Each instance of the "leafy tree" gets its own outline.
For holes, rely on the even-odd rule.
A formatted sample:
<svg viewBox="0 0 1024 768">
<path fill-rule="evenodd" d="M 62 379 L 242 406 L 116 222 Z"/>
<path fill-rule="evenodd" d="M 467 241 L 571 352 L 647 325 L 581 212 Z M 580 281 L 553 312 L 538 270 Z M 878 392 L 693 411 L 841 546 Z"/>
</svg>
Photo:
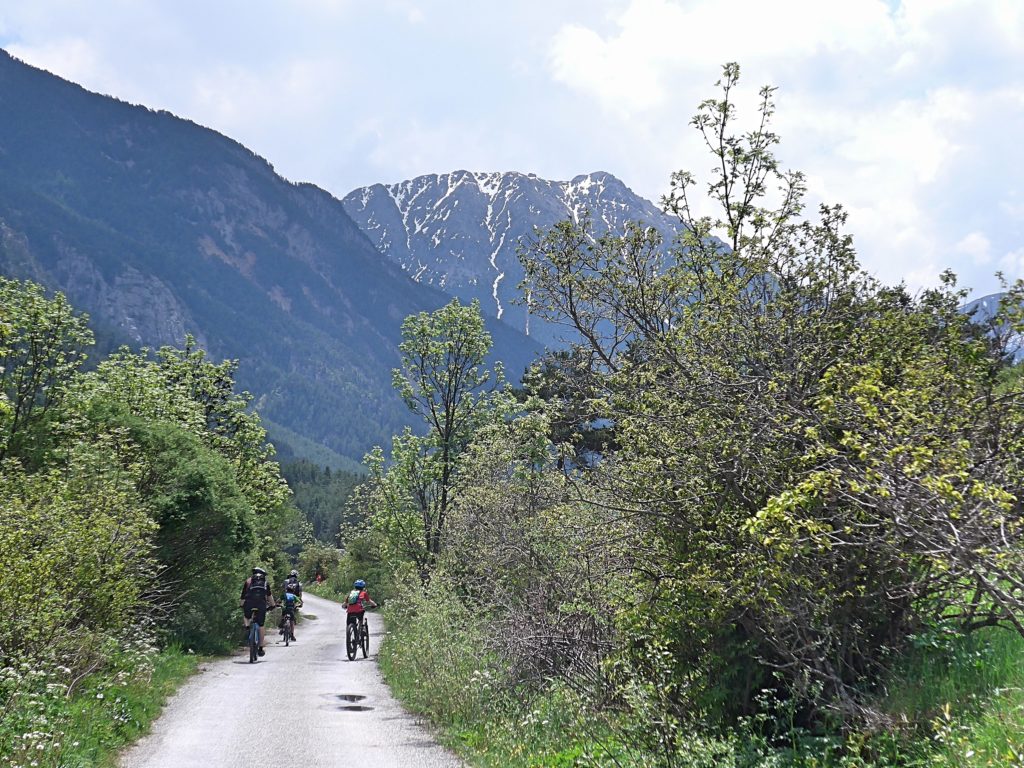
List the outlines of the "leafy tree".
<svg viewBox="0 0 1024 768">
<path fill-rule="evenodd" d="M 374 524 L 384 535 L 393 554 L 414 564 L 424 578 L 443 547 L 448 514 L 457 493 L 455 467 L 479 428 L 511 407 L 512 400 L 505 387 L 500 366 L 493 372 L 483 368 L 491 343 L 476 302 L 467 307 L 455 300 L 436 312 L 412 315 L 402 324 L 402 367 L 393 372 L 394 385 L 411 411 L 425 422 L 426 435 L 417 435 L 408 429 L 394 440 L 390 467 L 379 448 L 367 456 L 370 480 L 363 503 L 373 511 Z"/>
<path fill-rule="evenodd" d="M 155 563 L 150 542 L 155 526 L 137 489 L 139 466 L 134 461 L 123 465 L 118 456 L 121 450 L 114 438 L 103 436 L 65 446 L 62 465 L 29 474 L 12 458 L 0 465 L 0 607 L 6 619 L 0 628 L 0 665 L 19 659 L 54 659 L 80 672 L 103 656 L 103 638 L 109 636 L 119 637 L 135 625 L 144 596 L 151 587 Z"/>
<path fill-rule="evenodd" d="M 86 357 L 85 350 L 93 344 L 93 337 L 86 324 L 86 317 L 75 314 L 63 294 L 59 293 L 48 299 L 42 287 L 33 283 L 23 283 L 0 277 L 0 390 L 4 398 L 0 412 L 0 460 L 12 452 L 25 452 L 31 440 L 26 435 L 32 424 L 45 418 L 58 403 L 68 383 Z"/>
<path fill-rule="evenodd" d="M 677 173 L 666 203 L 687 226 L 681 241 L 666 249 L 654 232 L 637 225 L 623 236 L 592 237 L 584 225 L 562 224 L 540 239 L 522 259 L 535 312 L 575 326 L 593 363 L 585 388 L 591 408 L 614 424 L 618 448 L 599 477 L 581 484 L 582 492 L 638 520 L 637 574 L 643 574 L 643 603 L 619 616 L 630 640 L 618 653 L 619 688 L 639 710 L 646 695 L 665 716 L 656 731 L 659 749 L 670 748 L 683 719 L 698 713 L 738 714 L 756 709 L 755 695 L 766 685 L 781 684 L 815 722 L 829 712 L 848 719 L 876 717 L 865 699 L 890 657 L 924 626 L 955 620 L 964 631 L 989 622 L 1020 627 L 1024 591 L 1016 575 L 1021 567 L 1021 388 L 996 389 L 1003 355 L 956 310 L 964 298 L 949 275 L 941 287 L 912 298 L 903 288 L 885 288 L 859 269 L 841 208 L 822 206 L 817 221 L 804 220 L 802 175 L 782 170 L 773 156 L 773 88 L 763 88 L 755 130 L 734 134 L 736 65 L 727 65 L 721 81 L 722 97 L 704 102 L 693 121 L 716 161 L 707 191 L 723 213 L 717 218 L 692 216 L 693 175 Z"/>
<path fill-rule="evenodd" d="M 489 650 L 498 652 L 511 686 L 557 679 L 588 693 L 599 691 L 603 682 L 602 661 L 612 649 L 615 637 L 611 606 L 629 602 L 630 542 L 635 531 L 631 523 L 598 503 L 580 503 L 573 483 L 556 465 L 557 450 L 548 437 L 550 426 L 545 416 L 535 412 L 508 422 L 498 422 L 481 429 L 459 466 L 461 494 L 454 505 L 444 566 L 448 574 L 456 578 L 467 603 L 489 619 L 486 634 Z"/>
<path fill-rule="evenodd" d="M 615 447 L 613 423 L 604 418 L 604 411 L 595 407 L 595 392 L 592 387 L 594 376 L 593 360 L 583 349 L 577 347 L 569 350 L 556 350 L 549 353 L 525 374 L 522 388 L 516 391 L 517 398 L 524 403 L 543 404 L 543 411 L 549 420 L 551 441 L 564 449 L 569 449 L 572 464 L 577 467 L 591 466 L 607 449 Z"/>
</svg>

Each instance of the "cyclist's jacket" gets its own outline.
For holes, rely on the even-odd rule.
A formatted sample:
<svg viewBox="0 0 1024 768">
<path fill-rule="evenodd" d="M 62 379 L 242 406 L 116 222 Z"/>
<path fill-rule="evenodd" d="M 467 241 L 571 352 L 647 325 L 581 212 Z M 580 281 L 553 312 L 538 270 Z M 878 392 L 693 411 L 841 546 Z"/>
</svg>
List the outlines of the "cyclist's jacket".
<svg viewBox="0 0 1024 768">
<path fill-rule="evenodd" d="M 351 614 L 362 614 L 365 610 L 364 606 L 366 602 L 373 602 L 368 594 L 367 590 L 352 589 L 350 592 L 346 601 L 346 611 Z"/>
<path fill-rule="evenodd" d="M 301 602 L 300 598 L 295 594 L 286 591 L 282 596 L 282 610 L 287 613 L 291 613 L 293 616 L 298 606 L 299 602 Z"/>
<path fill-rule="evenodd" d="M 254 575 L 249 577 L 242 585 L 241 596 L 245 608 L 261 608 L 271 604 L 269 583 L 265 576 Z"/>
</svg>

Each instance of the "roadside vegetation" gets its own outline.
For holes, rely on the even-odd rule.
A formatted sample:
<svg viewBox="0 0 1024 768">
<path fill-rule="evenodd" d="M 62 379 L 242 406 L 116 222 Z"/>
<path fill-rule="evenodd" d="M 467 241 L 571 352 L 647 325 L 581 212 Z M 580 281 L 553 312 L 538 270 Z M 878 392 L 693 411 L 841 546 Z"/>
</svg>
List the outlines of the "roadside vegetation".
<svg viewBox="0 0 1024 768">
<path fill-rule="evenodd" d="M 541 362 L 520 394 L 484 366 L 489 343 L 476 307 L 450 306 L 407 319 L 395 385 L 424 428 L 395 437 L 391 452 L 368 456 L 369 479 L 354 496 L 371 523 L 350 563 L 387 570 L 389 635 L 381 654 L 381 669 L 408 706 L 432 719 L 456 748 L 479 765 L 776 766 L 1021 765 L 1024 727 L 1024 504 L 1024 386 L 1012 361 L 1021 330 L 1024 285 L 1009 286 L 1000 312 L 982 326 L 959 311 L 967 294 L 947 272 L 938 287 L 912 294 L 903 286 L 884 286 L 860 269 L 840 206 L 805 212 L 803 175 L 783 169 L 774 156 L 773 89 L 763 88 L 752 128 L 738 129 L 735 98 L 740 69 L 727 65 L 716 97 L 701 104 L 693 123 L 714 158 L 709 180 L 677 172 L 664 203 L 688 228 L 679 242 L 667 244 L 640 223 L 621 236 L 592 232 L 587 222 L 563 224 L 539 235 L 522 253 L 531 311 L 565 327 L 573 348 Z M 705 198 L 719 208 L 718 216 L 700 217 Z"/>
<path fill-rule="evenodd" d="M 249 396 L 234 392 L 233 362 L 213 363 L 187 338 L 183 349 L 134 352 L 124 349 L 84 367 L 93 339 L 85 317 L 75 313 L 61 294 L 49 296 L 38 285 L 0 279 L 0 616 L 0 766 L 91 765 L 144 729 L 173 683 L 195 668 L 195 655 L 229 650 L 238 640 L 237 592 L 241 579 L 257 561 L 283 575 L 287 562 L 281 550 L 303 535 L 300 516 L 293 507 L 258 418 L 248 408 Z"/>
</svg>

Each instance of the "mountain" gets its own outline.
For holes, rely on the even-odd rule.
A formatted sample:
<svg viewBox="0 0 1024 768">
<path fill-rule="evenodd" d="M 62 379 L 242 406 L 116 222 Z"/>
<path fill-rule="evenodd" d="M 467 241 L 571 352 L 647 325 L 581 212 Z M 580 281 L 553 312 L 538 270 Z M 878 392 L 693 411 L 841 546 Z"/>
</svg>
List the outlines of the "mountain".
<svg viewBox="0 0 1024 768">
<path fill-rule="evenodd" d="M 970 316 L 976 321 L 980 323 L 988 322 L 998 311 L 999 305 L 1005 294 L 1001 292 L 981 297 L 972 301 L 960 308 L 960 311 Z"/>
<path fill-rule="evenodd" d="M 548 345 L 556 344 L 561 330 L 530 317 L 524 306 L 515 303 L 521 296 L 518 286 L 524 275 L 516 249 L 534 235 L 535 228 L 546 229 L 565 219 L 577 222 L 589 214 L 596 234 L 623 231 L 627 221 L 640 221 L 659 230 L 668 243 L 680 230 L 679 221 L 636 194 L 615 176 L 602 172 L 578 176 L 567 182 L 549 181 L 531 174 L 458 172 L 422 176 L 395 184 L 379 184 L 354 190 L 342 199 L 346 211 L 381 252 L 421 283 L 441 288 L 464 300 L 479 299 L 485 311 Z"/>
<path fill-rule="evenodd" d="M 283 180 L 268 162 L 227 137 L 177 117 L 95 94 L 0 52 L 0 226 L 0 272 L 64 291 L 76 308 L 87 311 L 103 336 L 137 346 L 180 345 L 189 331 L 214 357 L 239 359 L 238 384 L 254 393 L 260 411 L 278 425 L 355 460 L 402 428 L 409 416 L 390 384 L 390 369 L 397 364 L 400 323 L 409 314 L 442 306 L 451 299 L 433 286 L 418 284 L 377 252 L 337 199 L 317 187 Z M 540 349 L 535 343 L 498 322 L 490 322 L 496 352 L 512 375 L 519 374 Z"/>
<path fill-rule="evenodd" d="M 960 308 L 962 312 L 970 316 L 976 322 L 983 325 L 989 326 L 998 310 L 1000 303 L 1006 294 L 1001 292 L 984 296 L 974 300 Z M 1021 362 L 1024 358 L 1024 335 L 1015 333 L 1007 337 L 1010 347 L 1008 351 L 1014 362 Z M 1009 330 L 1005 325 L 1000 328 L 1001 333 Z"/>
</svg>

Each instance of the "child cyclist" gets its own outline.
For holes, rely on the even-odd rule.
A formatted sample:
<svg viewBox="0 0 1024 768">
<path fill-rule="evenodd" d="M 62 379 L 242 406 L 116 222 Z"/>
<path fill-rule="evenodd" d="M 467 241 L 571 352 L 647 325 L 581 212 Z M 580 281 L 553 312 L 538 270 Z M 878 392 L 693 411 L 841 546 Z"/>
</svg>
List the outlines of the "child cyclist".
<svg viewBox="0 0 1024 768">
<path fill-rule="evenodd" d="M 286 617 L 290 618 L 292 630 L 290 634 L 291 641 L 296 641 L 296 637 L 294 633 L 294 627 L 297 620 L 297 609 L 303 606 L 302 600 L 299 595 L 286 589 L 281 598 L 282 615 L 279 625 L 280 633 L 284 634 L 285 621 Z"/>
<path fill-rule="evenodd" d="M 378 604 L 371 599 L 366 588 L 366 583 L 362 578 L 355 581 L 346 601 L 347 620 L 347 624 L 357 624 L 363 617 L 367 608 L 376 608 Z"/>
</svg>

